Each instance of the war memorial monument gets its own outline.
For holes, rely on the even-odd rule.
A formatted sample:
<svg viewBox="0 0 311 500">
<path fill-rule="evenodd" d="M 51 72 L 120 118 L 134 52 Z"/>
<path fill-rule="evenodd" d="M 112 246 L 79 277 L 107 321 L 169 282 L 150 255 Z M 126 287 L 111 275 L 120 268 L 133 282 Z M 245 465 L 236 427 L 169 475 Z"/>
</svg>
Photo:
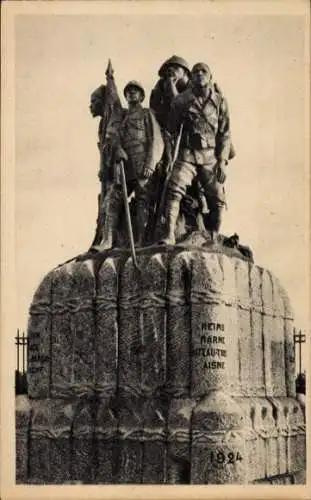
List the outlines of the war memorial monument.
<svg viewBox="0 0 311 500">
<path fill-rule="evenodd" d="M 98 145 L 100 161 L 99 177 L 101 185 L 94 239 L 84 253 L 50 271 L 41 282 L 31 303 L 28 329 L 29 351 L 27 404 L 16 408 L 16 481 L 20 484 L 250 484 L 258 482 L 274 484 L 305 483 L 306 434 L 304 412 L 295 396 L 295 359 L 293 339 L 293 313 L 286 291 L 270 271 L 256 265 L 250 247 L 240 244 L 238 235 L 225 236 L 220 233 L 223 210 L 226 206 L 226 172 L 236 153 L 231 137 L 230 106 L 205 63 L 197 63 L 191 68 L 183 58 L 173 55 L 159 68 L 159 79 L 148 99 L 140 82 L 131 80 L 124 88 L 127 107 L 121 105 L 110 60 L 106 72 L 106 82 L 91 93 L 90 113 L 99 119 Z"/>
</svg>

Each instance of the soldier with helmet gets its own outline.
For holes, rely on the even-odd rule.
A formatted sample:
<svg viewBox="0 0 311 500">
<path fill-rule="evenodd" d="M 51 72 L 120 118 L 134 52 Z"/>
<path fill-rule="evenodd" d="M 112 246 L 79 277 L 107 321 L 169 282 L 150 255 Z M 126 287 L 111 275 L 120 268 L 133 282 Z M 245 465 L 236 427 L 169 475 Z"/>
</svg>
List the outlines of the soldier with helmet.
<svg viewBox="0 0 311 500">
<path fill-rule="evenodd" d="M 117 117 L 117 121 L 110 120 L 107 135 L 113 150 L 111 160 L 114 176 L 113 181 L 105 197 L 104 206 L 104 222 L 102 238 L 100 245 L 101 249 L 111 248 L 115 243 L 121 217 L 121 210 L 123 206 L 123 199 L 121 182 L 118 173 L 118 164 L 123 161 L 128 195 L 135 193 L 136 211 L 135 239 L 138 245 L 142 244 L 148 217 L 148 205 L 153 179 L 154 170 L 163 153 L 163 143 L 159 126 L 150 110 L 142 107 L 142 103 L 145 97 L 145 90 L 138 81 L 129 81 L 124 89 L 124 95 L 128 104 L 128 109 L 122 109 L 121 115 Z"/>
<path fill-rule="evenodd" d="M 187 62 L 181 57 L 174 55 L 162 64 L 158 72 L 160 78 L 151 92 L 150 99 L 150 107 L 153 111 L 156 117 L 156 118 L 162 129 L 166 129 L 167 119 L 170 109 L 172 100 L 187 88 L 190 76 L 190 69 Z"/>
<path fill-rule="evenodd" d="M 172 139 L 167 146 L 166 155 L 171 159 L 173 152 L 174 142 L 181 130 L 181 137 L 177 160 L 173 168 L 168 186 L 165 215 L 166 219 L 165 233 L 162 242 L 166 244 L 175 244 L 175 229 L 181 201 L 193 180 L 198 179 L 202 187 L 207 203 L 209 211 L 205 224 L 210 232 L 212 240 L 216 242 L 221 222 L 221 217 L 225 202 L 224 184 L 228 161 L 232 156 L 232 147 L 230 135 L 230 126 L 228 106 L 226 100 L 213 83 L 211 71 L 205 63 L 196 63 L 193 68 L 191 74 L 191 85 L 188 89 L 173 100 L 168 120 L 167 129 Z"/>
</svg>

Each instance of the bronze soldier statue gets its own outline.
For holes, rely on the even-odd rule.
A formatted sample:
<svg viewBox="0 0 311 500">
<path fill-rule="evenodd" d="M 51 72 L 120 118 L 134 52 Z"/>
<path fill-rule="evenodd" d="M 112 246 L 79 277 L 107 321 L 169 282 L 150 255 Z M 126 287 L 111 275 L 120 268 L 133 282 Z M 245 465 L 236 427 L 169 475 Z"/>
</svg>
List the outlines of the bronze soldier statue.
<svg viewBox="0 0 311 500">
<path fill-rule="evenodd" d="M 163 144 L 159 127 L 153 115 L 149 109 L 143 108 L 141 104 L 145 97 L 145 92 L 141 84 L 136 81 L 131 81 L 124 87 L 124 94 L 128 104 L 128 109 L 123 109 L 114 123 L 112 116 L 107 133 L 108 140 L 112 146 L 111 162 L 110 169 L 113 173 L 113 177 L 104 200 L 104 221 L 100 246 L 101 251 L 116 245 L 117 234 L 120 224 L 123 201 L 122 187 L 118 165 L 123 161 L 125 174 L 127 191 L 128 195 L 135 194 L 136 210 L 135 239 L 138 246 L 142 244 L 148 219 L 148 205 L 155 167 L 163 152 Z"/>
<path fill-rule="evenodd" d="M 190 77 L 190 70 L 187 62 L 179 56 L 173 55 L 162 64 L 158 72 L 160 78 L 151 92 L 150 99 L 150 107 L 153 111 L 158 122 L 162 129 L 166 129 L 168 115 L 170 111 L 171 103 L 173 99 L 187 88 Z"/>
<path fill-rule="evenodd" d="M 101 117 L 98 130 L 99 142 L 100 140 L 102 131 L 103 111 L 103 107 L 105 100 L 106 87 L 104 85 L 100 85 L 99 87 L 92 92 L 90 99 L 90 105 L 89 107 L 91 114 L 94 118 L 99 117 Z M 98 142 L 98 146 L 99 148 L 99 144 Z"/>
<path fill-rule="evenodd" d="M 213 83 L 211 71 L 205 63 L 196 63 L 193 68 L 191 74 L 191 86 L 185 91 L 174 99 L 168 119 L 167 129 L 172 141 L 166 144 L 168 158 L 172 158 L 175 139 L 181 131 L 181 137 L 177 160 L 173 167 L 168 186 L 165 214 L 166 218 L 164 237 L 161 242 L 167 244 L 175 244 L 175 229 L 181 201 L 185 195 L 187 188 L 196 179 L 200 181 L 207 203 L 209 212 L 205 220 L 205 225 L 211 235 L 212 241 L 216 243 L 221 221 L 221 217 L 225 202 L 224 184 L 226 177 L 226 168 L 229 160 L 232 156 L 232 147 L 230 135 L 230 126 L 228 106 L 226 100 Z"/>
</svg>

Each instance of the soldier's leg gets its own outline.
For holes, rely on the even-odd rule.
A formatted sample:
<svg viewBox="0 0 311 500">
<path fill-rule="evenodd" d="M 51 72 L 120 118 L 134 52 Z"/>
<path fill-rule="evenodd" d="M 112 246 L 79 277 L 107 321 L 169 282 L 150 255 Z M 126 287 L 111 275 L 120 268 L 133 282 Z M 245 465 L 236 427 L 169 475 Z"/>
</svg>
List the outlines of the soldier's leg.
<svg viewBox="0 0 311 500">
<path fill-rule="evenodd" d="M 149 218 L 149 209 L 150 199 L 152 191 L 153 181 L 152 175 L 150 178 L 137 180 L 137 185 L 135 191 L 135 196 L 137 201 L 136 206 L 136 235 L 136 242 L 138 246 L 142 246 L 144 242 L 146 232 L 146 228 Z"/>
<path fill-rule="evenodd" d="M 167 193 L 167 199 L 165 205 L 165 223 L 164 236 L 161 240 L 161 243 L 166 244 L 175 244 L 175 232 L 176 224 L 179 213 L 180 205 L 182 197 L 186 194 L 187 187 L 191 185 L 192 181 L 196 174 L 196 166 L 190 163 L 179 161 L 177 161 L 173 168 L 173 172 L 169 181 Z"/>
<path fill-rule="evenodd" d="M 222 220 L 222 215 L 225 204 L 225 199 L 224 184 L 219 183 L 217 180 L 215 171 L 216 159 L 208 164 L 198 168 L 198 175 L 204 191 L 209 211 L 209 212 L 205 220 L 206 229 L 210 232 L 212 240 L 216 242 Z"/>
<path fill-rule="evenodd" d="M 102 229 L 101 234 L 101 239 L 99 247 L 100 251 L 107 249 L 112 248 L 116 239 L 116 232 L 118 227 L 120 212 L 122 205 L 122 190 L 120 185 L 112 184 L 108 187 L 102 207 L 103 221 Z"/>
</svg>

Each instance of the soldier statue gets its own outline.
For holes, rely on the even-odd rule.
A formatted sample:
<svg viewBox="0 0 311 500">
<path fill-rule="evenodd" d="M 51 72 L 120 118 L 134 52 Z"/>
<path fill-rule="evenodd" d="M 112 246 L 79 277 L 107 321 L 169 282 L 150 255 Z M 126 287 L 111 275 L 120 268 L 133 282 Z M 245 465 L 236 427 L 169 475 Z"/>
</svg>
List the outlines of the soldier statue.
<svg viewBox="0 0 311 500">
<path fill-rule="evenodd" d="M 102 133 L 103 113 L 103 104 L 105 101 L 106 88 L 104 85 L 100 85 L 99 87 L 92 92 L 90 99 L 90 105 L 89 107 L 91 114 L 94 118 L 99 117 L 101 117 L 99 125 L 98 134 L 98 140 L 99 138 L 98 147 L 101 145 L 99 144 L 101 137 Z"/>
<path fill-rule="evenodd" d="M 189 83 L 190 75 L 190 70 L 187 62 L 179 56 L 173 55 L 162 64 L 158 72 L 160 78 L 151 92 L 150 99 L 150 107 L 153 111 L 156 117 L 156 118 L 162 129 L 166 129 L 168 115 L 170 111 L 171 103 L 174 98 L 186 89 Z"/>
<path fill-rule="evenodd" d="M 167 129 L 171 140 L 166 142 L 166 154 L 170 161 L 173 156 L 174 144 L 178 135 L 180 139 L 177 160 L 173 166 L 166 193 L 164 234 L 161 243 L 168 244 L 175 244 L 175 229 L 180 207 L 181 200 L 185 196 L 187 188 L 195 180 L 199 181 L 205 196 L 209 211 L 205 220 L 206 229 L 210 232 L 212 241 L 216 243 L 221 221 L 222 212 L 225 205 L 225 198 L 224 185 L 228 161 L 232 156 L 232 149 L 228 106 L 225 98 L 213 83 L 211 71 L 205 63 L 196 63 L 191 72 L 191 86 L 173 100 L 168 118 Z"/>
<path fill-rule="evenodd" d="M 124 87 L 124 95 L 128 104 L 128 109 L 122 109 L 115 121 L 112 115 L 107 131 L 106 138 L 112 146 L 112 151 L 109 168 L 112 173 L 111 181 L 108 186 L 103 205 L 104 220 L 100 245 L 100 250 L 104 250 L 116 245 L 117 235 L 120 228 L 122 209 L 129 200 L 124 200 L 119 165 L 123 161 L 128 196 L 135 195 L 136 215 L 136 223 L 134 227 L 136 244 L 140 246 L 143 241 L 148 218 L 148 204 L 153 182 L 155 168 L 163 153 L 163 144 L 160 129 L 151 111 L 141 106 L 145 96 L 145 91 L 141 84 L 136 81 L 131 81 Z"/>
</svg>

